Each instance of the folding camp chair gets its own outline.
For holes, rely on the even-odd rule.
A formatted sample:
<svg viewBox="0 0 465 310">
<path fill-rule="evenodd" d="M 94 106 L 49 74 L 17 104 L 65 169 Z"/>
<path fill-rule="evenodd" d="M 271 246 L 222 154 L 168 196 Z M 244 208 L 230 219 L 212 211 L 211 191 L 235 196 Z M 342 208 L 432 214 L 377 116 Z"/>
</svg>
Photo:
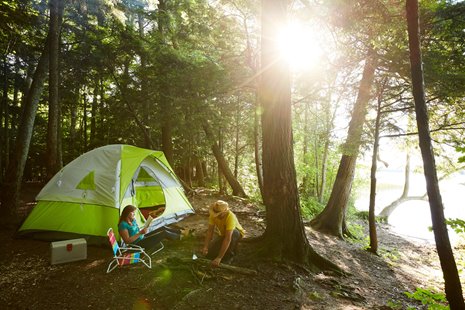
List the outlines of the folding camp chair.
<svg viewBox="0 0 465 310">
<path fill-rule="evenodd" d="M 151 259 L 149 255 L 145 251 L 143 248 L 136 245 L 132 245 L 121 247 L 120 248 L 113 231 L 111 227 L 107 232 L 107 236 L 109 237 L 109 241 L 112 247 L 114 256 L 107 269 L 107 274 L 113 270 L 118 266 L 121 266 L 141 262 L 150 269 L 151 267 Z"/>
</svg>

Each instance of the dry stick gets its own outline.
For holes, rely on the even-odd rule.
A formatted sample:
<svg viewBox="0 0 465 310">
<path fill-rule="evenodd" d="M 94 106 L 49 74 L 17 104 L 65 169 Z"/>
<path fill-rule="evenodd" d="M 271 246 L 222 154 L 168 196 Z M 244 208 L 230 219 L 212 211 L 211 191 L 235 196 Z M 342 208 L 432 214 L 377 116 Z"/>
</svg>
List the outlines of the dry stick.
<svg viewBox="0 0 465 310">
<path fill-rule="evenodd" d="M 243 274 L 248 275 L 257 275 L 257 271 L 251 269 L 240 267 L 229 265 L 222 263 L 216 268 L 224 269 Z M 207 266 L 211 265 L 211 261 L 207 259 L 199 258 L 195 260 L 193 260 L 190 258 L 176 258 L 182 263 L 193 263 L 203 265 L 207 265 Z"/>
</svg>

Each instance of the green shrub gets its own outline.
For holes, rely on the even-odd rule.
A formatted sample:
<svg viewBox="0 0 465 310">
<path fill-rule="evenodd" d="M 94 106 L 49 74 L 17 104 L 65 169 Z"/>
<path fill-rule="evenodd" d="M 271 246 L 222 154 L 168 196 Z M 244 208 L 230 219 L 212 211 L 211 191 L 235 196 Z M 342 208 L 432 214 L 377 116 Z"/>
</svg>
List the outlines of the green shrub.
<svg viewBox="0 0 465 310">
<path fill-rule="evenodd" d="M 449 309 L 446 298 L 444 293 L 439 292 L 435 292 L 432 290 L 417 288 L 414 293 L 406 292 L 405 293 L 409 298 L 417 300 L 423 303 L 422 304 L 427 306 L 429 310 L 444 310 Z"/>
<path fill-rule="evenodd" d="M 301 201 L 301 207 L 302 215 L 305 220 L 310 220 L 320 213 L 321 213 L 325 206 L 323 204 L 319 203 L 316 197 L 309 197 L 307 198 L 302 198 Z"/>
</svg>

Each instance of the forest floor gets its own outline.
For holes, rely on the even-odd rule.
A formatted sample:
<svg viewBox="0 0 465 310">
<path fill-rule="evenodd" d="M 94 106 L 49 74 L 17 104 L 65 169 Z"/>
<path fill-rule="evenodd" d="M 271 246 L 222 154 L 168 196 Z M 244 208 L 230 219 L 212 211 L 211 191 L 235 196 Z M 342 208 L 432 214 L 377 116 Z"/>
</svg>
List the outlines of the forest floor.
<svg viewBox="0 0 465 310">
<path fill-rule="evenodd" d="M 228 201 L 250 237 L 260 235 L 264 229 L 264 220 L 255 206 L 245 200 L 229 197 L 221 197 L 210 191 L 198 190 L 191 200 L 197 213 L 178 224 L 193 231 L 191 236 L 180 241 L 166 241 L 164 250 L 152 257 L 153 268 L 148 270 L 142 263 L 118 268 L 107 275 L 106 270 L 112 256 L 111 247 L 87 246 L 87 260 L 57 265 L 50 265 L 50 242 L 14 238 L 15 231 L 0 227 L 0 304 L 2 309 L 231 309 L 405 309 L 426 309 L 421 303 L 407 297 L 404 292 L 413 292 L 419 287 L 441 291 L 443 286 L 442 275 L 435 247 L 423 242 L 406 239 L 393 233 L 387 225 L 379 225 L 378 234 L 381 256 L 376 256 L 362 249 L 361 243 L 352 243 L 322 234 L 307 228 L 309 242 L 314 249 L 347 272 L 346 277 L 328 273 L 313 273 L 300 266 L 272 261 L 254 256 L 254 243 L 242 242 L 232 265 L 256 271 L 256 275 L 248 275 L 223 268 L 211 268 L 191 259 L 194 253 L 198 254 L 207 225 L 207 205 L 219 198 Z M 35 191 L 31 188 L 23 201 L 24 206 L 31 206 Z M 463 257 L 465 251 L 463 247 L 454 251 Z"/>
</svg>

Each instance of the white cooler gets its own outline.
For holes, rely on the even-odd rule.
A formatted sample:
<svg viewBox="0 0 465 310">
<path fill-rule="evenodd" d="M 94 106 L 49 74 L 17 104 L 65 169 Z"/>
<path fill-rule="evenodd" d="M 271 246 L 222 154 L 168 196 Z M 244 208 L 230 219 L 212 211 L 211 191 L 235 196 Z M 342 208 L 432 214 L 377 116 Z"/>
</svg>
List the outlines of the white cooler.
<svg viewBox="0 0 465 310">
<path fill-rule="evenodd" d="M 80 239 L 75 239 L 53 242 L 51 244 L 51 265 L 70 262 L 87 259 L 87 244 L 85 238 L 78 238 Z"/>
</svg>

